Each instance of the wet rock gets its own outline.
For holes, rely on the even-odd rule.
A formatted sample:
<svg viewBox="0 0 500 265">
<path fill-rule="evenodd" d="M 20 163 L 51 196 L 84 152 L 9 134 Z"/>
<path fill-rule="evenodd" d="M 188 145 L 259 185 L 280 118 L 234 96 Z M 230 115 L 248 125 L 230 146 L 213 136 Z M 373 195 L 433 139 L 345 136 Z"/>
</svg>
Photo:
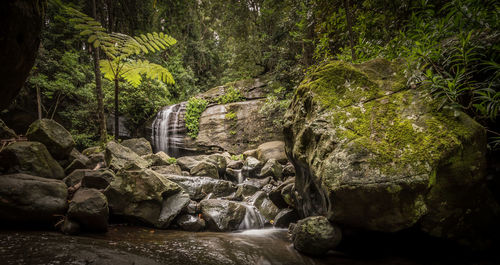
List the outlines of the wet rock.
<svg viewBox="0 0 500 265">
<path fill-rule="evenodd" d="M 185 192 L 181 191 L 165 199 L 163 203 L 162 208 L 157 226 L 163 228 L 167 228 L 175 217 L 180 213 L 182 209 L 189 205 L 190 201 L 189 195 Z"/>
<path fill-rule="evenodd" d="M 152 166 L 168 166 L 172 164 L 170 161 L 170 159 L 172 158 L 162 151 L 161 151 L 154 154 L 149 154 L 141 156 L 144 159 Z"/>
<path fill-rule="evenodd" d="M 80 233 L 81 228 L 79 223 L 73 220 L 71 220 L 67 218 L 66 217 L 61 225 L 61 232 L 67 235 L 76 235 Z"/>
<path fill-rule="evenodd" d="M 283 199 L 290 207 L 295 208 L 297 207 L 297 198 L 295 188 L 295 184 L 293 183 L 288 183 L 290 184 L 285 185 L 281 191 L 281 195 Z"/>
<path fill-rule="evenodd" d="M 182 212 L 184 213 L 191 214 L 195 214 L 199 212 L 199 207 L 198 202 L 191 200 L 190 200 L 189 204 L 184 208 Z"/>
<path fill-rule="evenodd" d="M 227 168 L 234 169 L 241 169 L 243 166 L 243 161 L 241 160 L 232 160 L 227 164 Z"/>
<path fill-rule="evenodd" d="M 292 223 L 297 222 L 298 218 L 298 214 L 297 214 L 296 210 L 287 208 L 288 209 L 282 209 L 276 216 L 274 220 L 274 226 L 280 228 L 288 228 L 291 222 Z"/>
<path fill-rule="evenodd" d="M 237 230 L 245 215 L 246 209 L 243 205 L 227 200 L 210 199 L 208 200 L 204 200 L 200 202 L 200 206 L 203 218 L 207 221 L 207 225 L 208 229 L 215 231 L 223 232 Z"/>
<path fill-rule="evenodd" d="M 241 172 L 241 170 L 231 169 L 232 168 L 227 168 L 226 171 L 225 178 L 230 181 L 237 183 L 239 183 L 243 181 L 243 176 Z"/>
<path fill-rule="evenodd" d="M 85 174 L 86 171 L 90 171 L 87 169 L 78 169 L 76 170 L 75 170 L 70 174 L 63 179 L 62 181 L 69 187 L 73 186 L 80 182 L 83 178 Z"/>
<path fill-rule="evenodd" d="M 264 164 L 256 158 L 250 156 L 246 158 L 242 169 L 242 173 L 245 177 L 250 178 L 250 177 L 254 178 L 257 177 Z"/>
<path fill-rule="evenodd" d="M 268 178 L 260 179 L 253 178 L 249 178 L 244 181 L 244 183 L 251 185 L 253 185 L 261 189 L 266 185 L 269 183 L 270 179 L 269 176 Z"/>
<path fill-rule="evenodd" d="M 150 142 L 144 138 L 134 138 L 132 139 L 128 139 L 121 142 L 121 145 L 127 147 L 133 151 L 140 156 L 152 154 L 152 148 Z"/>
<path fill-rule="evenodd" d="M 261 170 L 259 176 L 262 177 L 268 177 L 268 176 L 272 177 L 276 180 L 278 180 L 282 178 L 282 166 L 278 161 L 273 158 L 267 160 L 267 161 Z"/>
<path fill-rule="evenodd" d="M 185 176 L 190 176 L 190 173 L 186 171 L 182 171 L 180 175 Z"/>
<path fill-rule="evenodd" d="M 140 170 L 119 171 L 109 187 L 104 193 L 107 197 L 111 214 L 133 222 L 137 222 L 152 226 L 161 227 L 164 223 L 160 221 L 160 216 L 165 199 L 181 191 L 181 187 L 175 183 L 167 179 L 161 175 L 149 169 L 138 169 Z"/>
<path fill-rule="evenodd" d="M 53 224 L 57 219 L 56 215 L 64 215 L 67 208 L 67 187 L 62 181 L 23 174 L 13 174 L 9 175 L 4 175 L 0 176 L 0 220 L 4 222 L 42 224 Z"/>
<path fill-rule="evenodd" d="M 144 168 L 148 167 L 148 162 L 142 158 L 130 149 L 127 147 L 123 146 L 118 143 L 114 141 L 111 141 L 106 144 L 106 150 L 105 154 L 106 164 L 113 170 L 117 171 L 123 168 L 127 169 L 130 168 L 136 169 L 140 168 Z"/>
<path fill-rule="evenodd" d="M 493 235 L 491 227 L 495 227 L 500 214 L 500 208 L 485 185 L 484 175 L 486 147 L 485 129 L 463 112 L 447 108 L 436 112 L 437 101 L 422 91 L 404 89 L 407 81 L 402 74 L 403 63 L 398 61 L 390 62 L 380 58 L 361 64 L 353 65 L 335 60 L 325 64 L 308 74 L 297 90 L 285 117 L 284 129 L 287 153 L 296 167 L 296 189 L 299 194 L 297 204 L 301 216 L 325 215 L 333 222 L 353 227 L 376 231 L 394 232 L 413 227 L 417 227 L 432 236 L 451 239 L 476 245 Z"/>
<path fill-rule="evenodd" d="M 341 231 L 338 227 L 331 224 L 325 216 L 313 216 L 298 221 L 293 229 L 292 236 L 292 240 L 295 248 L 301 252 L 310 255 L 324 255 L 328 250 L 333 249 L 340 243 L 342 236 Z"/>
<path fill-rule="evenodd" d="M 43 119 L 35 121 L 31 124 L 26 134 L 29 141 L 38 142 L 44 144 L 52 156 L 57 159 L 66 159 L 70 154 L 75 145 L 75 143 L 71 135 L 63 126 L 52 120 L 48 119 Z"/>
<path fill-rule="evenodd" d="M 246 200 L 249 204 L 255 206 L 259 211 L 266 219 L 268 221 L 273 220 L 278 213 L 279 212 L 279 208 L 269 199 L 266 193 L 262 191 L 259 191 L 256 193 L 251 197 Z"/>
<path fill-rule="evenodd" d="M 206 224 L 204 219 L 201 219 L 193 215 L 189 214 L 185 214 L 180 216 L 179 216 L 176 221 L 176 222 L 183 230 L 188 231 L 196 232 L 204 229 Z"/>
<path fill-rule="evenodd" d="M 18 137 L 14 131 L 8 127 L 7 126 L 4 122 L 4 121 L 0 119 L 0 139 L 11 139 L 16 138 Z"/>
<path fill-rule="evenodd" d="M 74 220 L 80 224 L 84 230 L 96 232 L 107 232 L 109 212 L 107 199 L 102 193 L 95 189 L 79 189 L 74 195 L 70 202 L 68 212 L 68 217 L 73 220 Z"/>
<path fill-rule="evenodd" d="M 4 148 L 0 153 L 0 172 L 7 173 L 14 173 L 18 172 L 46 178 L 59 179 L 63 179 L 65 176 L 64 171 L 60 165 L 54 160 L 44 145 L 38 142 L 15 142 Z"/>
<path fill-rule="evenodd" d="M 88 188 L 92 188 L 102 190 L 106 189 L 112 182 L 115 178 L 115 174 L 110 170 L 103 168 L 96 170 L 85 170 L 83 176 L 81 180 L 82 187 Z"/>
<path fill-rule="evenodd" d="M 258 191 L 260 190 L 258 186 L 253 185 L 250 183 L 242 183 L 237 185 L 237 190 L 235 196 L 235 197 L 240 199 L 241 200 L 245 198 L 253 195 Z"/>
<path fill-rule="evenodd" d="M 271 141 L 273 142 L 269 142 L 261 144 L 256 150 L 256 157 L 261 161 L 266 162 L 270 159 L 273 159 L 277 161 L 282 164 L 288 163 L 288 159 L 285 153 L 285 143 L 282 141 Z"/>
<path fill-rule="evenodd" d="M 187 192 L 192 200 L 196 200 L 198 201 L 204 198 L 209 194 L 211 194 L 215 197 L 221 197 L 228 196 L 236 191 L 236 186 L 232 182 L 223 180 L 219 180 L 207 177 L 193 177 L 187 176 L 165 175 L 168 179 L 178 184 Z"/>
<path fill-rule="evenodd" d="M 177 163 L 181 168 L 182 170 L 190 172 L 192 168 L 194 168 L 202 159 L 203 161 L 204 156 L 183 156 L 185 157 L 181 157 L 177 158 Z"/>
<path fill-rule="evenodd" d="M 205 161 L 213 164 L 216 166 L 219 176 L 224 176 L 227 166 L 227 164 L 226 157 L 221 154 L 211 154 L 206 157 Z"/>
<path fill-rule="evenodd" d="M 176 164 L 172 164 L 174 165 L 162 166 L 155 166 L 151 168 L 154 171 L 160 174 L 164 174 L 181 175 L 182 173 L 181 168 Z M 189 176 L 189 173 L 188 174 Z"/>
<path fill-rule="evenodd" d="M 213 164 L 208 162 L 202 161 L 192 168 L 190 172 L 190 175 L 197 176 L 205 176 L 217 179 L 219 179 L 219 175 L 218 171 L 217 166 Z"/>
</svg>

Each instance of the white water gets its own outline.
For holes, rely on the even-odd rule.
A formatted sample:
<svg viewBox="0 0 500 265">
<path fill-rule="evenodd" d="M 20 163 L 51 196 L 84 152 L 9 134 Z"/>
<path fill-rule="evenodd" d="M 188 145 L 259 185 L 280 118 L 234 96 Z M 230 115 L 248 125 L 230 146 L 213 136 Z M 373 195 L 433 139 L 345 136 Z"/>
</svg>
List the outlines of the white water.
<svg viewBox="0 0 500 265">
<path fill-rule="evenodd" d="M 246 212 L 243 220 L 240 224 L 239 229 L 241 230 L 256 229 L 263 228 L 266 221 L 259 211 L 255 206 L 247 205 L 243 203 L 241 205 L 245 206 L 246 210 Z"/>
<path fill-rule="evenodd" d="M 152 139 L 154 152 L 163 151 L 169 155 L 174 157 L 178 156 L 179 147 L 182 147 L 185 129 L 183 118 L 185 109 L 185 102 L 169 106 L 168 106 L 159 111 L 152 125 Z"/>
</svg>

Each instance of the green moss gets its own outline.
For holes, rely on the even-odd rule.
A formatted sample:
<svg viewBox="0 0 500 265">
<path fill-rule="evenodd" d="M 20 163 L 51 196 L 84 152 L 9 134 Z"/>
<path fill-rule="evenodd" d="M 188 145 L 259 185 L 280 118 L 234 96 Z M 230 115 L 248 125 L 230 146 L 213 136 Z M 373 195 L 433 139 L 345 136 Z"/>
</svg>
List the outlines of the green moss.
<svg viewBox="0 0 500 265">
<path fill-rule="evenodd" d="M 440 112 L 435 111 L 435 102 L 430 98 L 415 90 L 403 90 L 404 79 L 399 76 L 398 71 L 391 68 L 392 64 L 386 61 L 379 61 L 368 65 L 352 66 L 343 62 L 333 62 L 320 67 L 310 74 L 298 89 L 298 96 L 304 96 L 307 92 L 312 92 L 315 100 L 325 109 L 330 110 L 332 126 L 336 128 L 335 135 L 340 143 L 350 143 L 373 154 L 369 160 L 371 167 L 380 169 L 381 173 L 407 176 L 421 174 L 429 174 L 432 167 L 442 158 L 447 156 L 449 151 L 460 147 L 463 139 L 468 138 L 476 125 L 465 123 L 450 111 Z"/>
</svg>

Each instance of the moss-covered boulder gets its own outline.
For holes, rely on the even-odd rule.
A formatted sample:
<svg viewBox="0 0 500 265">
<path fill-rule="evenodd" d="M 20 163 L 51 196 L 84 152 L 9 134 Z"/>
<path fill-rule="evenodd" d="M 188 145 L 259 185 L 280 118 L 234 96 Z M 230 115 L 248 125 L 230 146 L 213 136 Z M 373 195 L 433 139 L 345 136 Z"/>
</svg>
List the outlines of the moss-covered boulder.
<svg viewBox="0 0 500 265">
<path fill-rule="evenodd" d="M 151 145 L 149 141 L 144 138 L 132 138 L 134 139 L 130 139 L 124 140 L 121 144 L 124 146 L 129 148 L 140 156 L 152 154 L 153 153 Z"/>
<path fill-rule="evenodd" d="M 446 109 L 437 112 L 438 103 L 424 91 L 406 88 L 402 72 L 402 63 L 377 59 L 358 65 L 352 65 L 338 61 L 329 62 L 318 67 L 309 73 L 297 89 L 290 106 L 285 116 L 285 131 L 286 151 L 296 170 L 296 188 L 299 193 L 298 208 L 302 216 L 325 215 L 332 221 L 349 226 L 379 231 L 398 231 L 418 224 L 425 231 L 434 236 L 458 239 L 473 238 L 482 233 L 491 234 L 493 217 L 498 216 L 499 208 L 484 185 L 484 178 L 486 138 L 484 128 L 462 112 Z"/>
<path fill-rule="evenodd" d="M 181 188 L 180 186 L 157 173 L 149 169 L 139 169 L 137 170 L 120 170 L 104 193 L 107 197 L 111 214 L 133 222 L 144 224 L 161 228 L 164 228 L 165 222 L 161 217 L 161 213 L 165 211 L 163 208 L 172 204 L 171 200 L 167 202 L 168 198 L 180 192 Z M 184 201 L 183 197 L 179 198 Z"/>
<path fill-rule="evenodd" d="M 63 179 L 65 176 L 64 170 L 50 154 L 45 146 L 38 142 L 15 142 L 4 148 L 0 153 L 0 172 L 5 173 L 23 173 L 46 178 L 57 179 Z"/>
<path fill-rule="evenodd" d="M 117 171 L 124 168 L 135 168 L 133 169 L 141 168 L 145 168 L 149 166 L 149 163 L 129 148 L 122 145 L 114 141 L 111 141 L 106 144 L 105 155 L 105 161 L 109 168 L 113 169 L 113 170 Z"/>
<path fill-rule="evenodd" d="M 63 126 L 56 122 L 50 119 L 41 119 L 32 123 L 29 128 L 26 134 L 28 140 L 33 141 L 39 142 L 45 145 L 53 157 L 57 159 L 66 159 L 74 147 L 75 143 L 71 135 Z"/>
</svg>

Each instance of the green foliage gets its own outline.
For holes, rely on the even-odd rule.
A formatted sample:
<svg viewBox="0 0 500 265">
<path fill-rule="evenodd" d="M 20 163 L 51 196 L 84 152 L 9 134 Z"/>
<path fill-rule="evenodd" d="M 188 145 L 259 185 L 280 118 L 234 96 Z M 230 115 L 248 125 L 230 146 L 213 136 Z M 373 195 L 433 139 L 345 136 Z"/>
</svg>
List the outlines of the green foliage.
<svg viewBox="0 0 500 265">
<path fill-rule="evenodd" d="M 241 95 L 241 91 L 233 86 L 229 86 L 224 88 L 224 94 L 216 98 L 215 101 L 219 104 L 226 104 L 234 102 L 236 102 L 244 100 L 244 98 L 242 94 Z"/>
<path fill-rule="evenodd" d="M 236 113 L 232 112 L 228 112 L 225 116 L 225 119 L 228 120 L 232 120 L 236 119 L 237 116 Z"/>
<path fill-rule="evenodd" d="M 186 107 L 185 122 L 188 134 L 190 137 L 195 138 L 198 136 L 199 130 L 199 120 L 202 113 L 206 108 L 208 106 L 208 102 L 206 100 L 194 97 L 193 97 L 188 100 Z"/>
<path fill-rule="evenodd" d="M 175 157 L 169 157 L 167 161 L 169 164 L 176 164 L 177 162 L 177 161 Z"/>
<path fill-rule="evenodd" d="M 231 160 L 237 161 L 242 160 L 244 159 L 243 154 L 239 154 L 241 155 L 231 155 Z"/>
</svg>

